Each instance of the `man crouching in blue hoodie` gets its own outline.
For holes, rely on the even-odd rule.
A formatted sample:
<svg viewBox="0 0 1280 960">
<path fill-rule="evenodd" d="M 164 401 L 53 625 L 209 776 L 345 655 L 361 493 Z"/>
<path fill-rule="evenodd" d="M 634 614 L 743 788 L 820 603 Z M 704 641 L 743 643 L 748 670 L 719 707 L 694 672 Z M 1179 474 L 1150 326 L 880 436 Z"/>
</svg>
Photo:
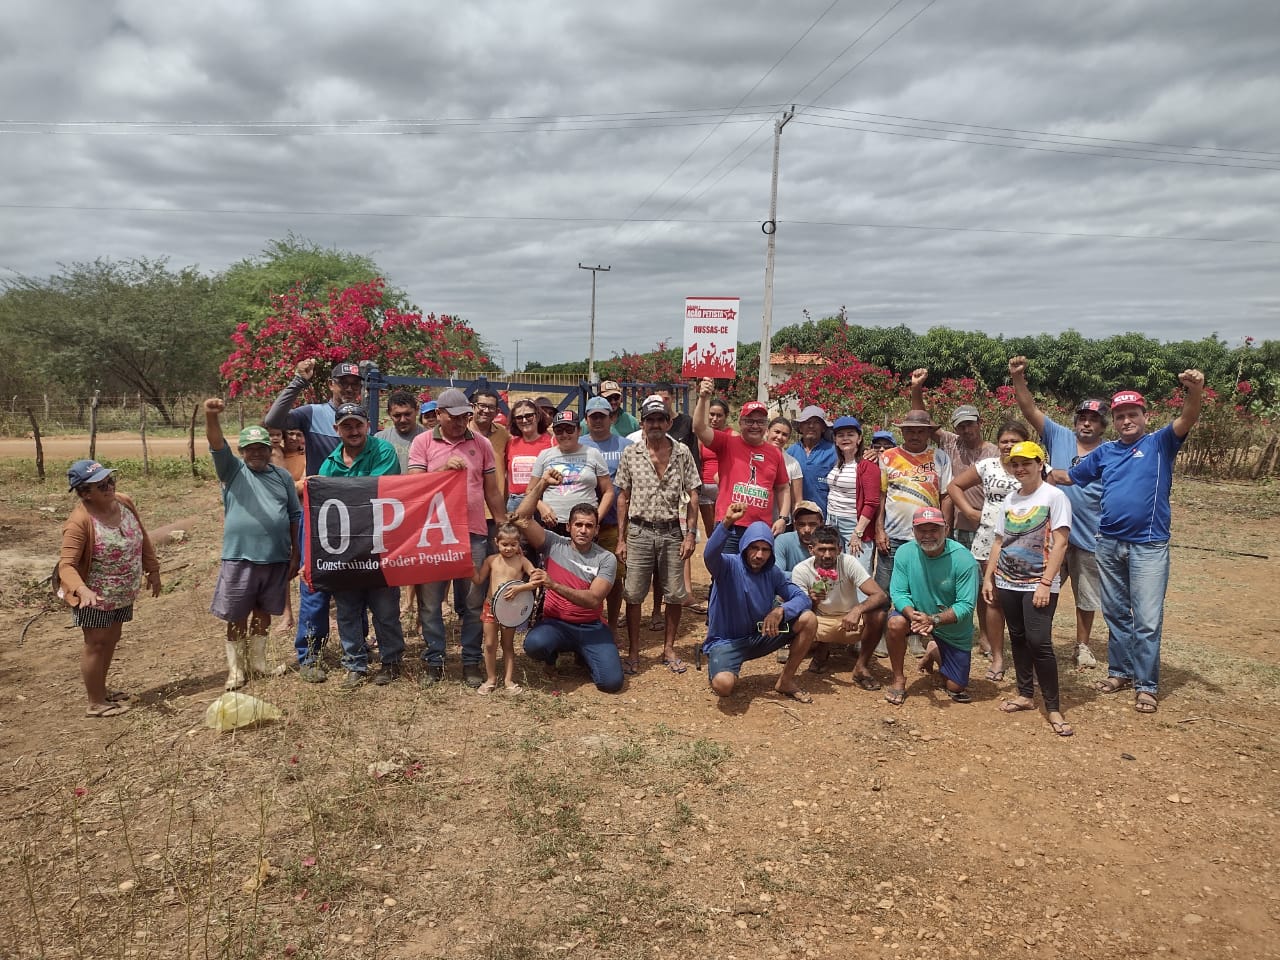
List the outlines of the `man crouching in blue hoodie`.
<svg viewBox="0 0 1280 960">
<path fill-rule="evenodd" d="M 722 698 L 733 693 L 743 662 L 767 656 L 790 643 L 790 653 L 774 690 L 801 703 L 810 703 L 813 698 L 796 684 L 797 669 L 808 652 L 818 624 L 806 594 L 783 574 L 774 561 L 772 533 L 768 524 L 758 521 L 749 525 L 742 534 L 738 554 L 721 554 L 724 542 L 745 512 L 744 504 L 732 503 L 706 543 L 703 556 L 714 585 L 709 609 L 707 638 L 703 645 L 712 689 Z M 777 598 L 784 600 L 782 606 L 774 606 Z"/>
</svg>

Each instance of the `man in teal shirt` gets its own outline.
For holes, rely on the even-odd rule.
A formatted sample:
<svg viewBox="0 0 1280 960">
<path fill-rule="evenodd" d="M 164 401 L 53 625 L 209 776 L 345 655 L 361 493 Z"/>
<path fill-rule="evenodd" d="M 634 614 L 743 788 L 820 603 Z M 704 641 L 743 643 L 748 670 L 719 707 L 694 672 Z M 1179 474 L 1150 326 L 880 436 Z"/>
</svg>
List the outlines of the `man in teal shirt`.
<svg viewBox="0 0 1280 960">
<path fill-rule="evenodd" d="M 606 380 L 600 384 L 600 396 L 609 402 L 612 414 L 611 431 L 616 436 L 626 438 L 640 429 L 640 423 L 636 418 L 621 407 L 623 397 L 621 387 L 616 381 Z M 580 423 L 580 431 L 585 437 L 589 432 L 589 425 L 585 417 Z"/>
<path fill-rule="evenodd" d="M 357 690 L 367 676 L 369 665 L 369 651 L 365 634 L 366 613 L 372 618 L 379 651 L 380 666 L 373 679 L 374 684 L 384 685 L 399 677 L 405 644 L 399 615 L 400 595 L 398 587 L 373 587 L 334 592 L 339 636 L 343 651 L 342 662 L 346 675 L 341 688 L 345 691 Z M 342 442 L 322 463 L 318 474 L 323 477 L 372 477 L 401 474 L 399 459 L 393 444 L 369 434 L 369 421 L 365 409 L 355 404 L 344 404 L 336 410 L 336 429 Z M 324 679 L 324 672 L 318 660 L 302 668 L 320 676 L 303 678 L 316 682 Z"/>
<path fill-rule="evenodd" d="M 968 682 L 973 634 L 972 615 L 976 604 L 980 577 L 978 565 L 969 550 L 947 536 L 946 520 L 940 508 L 920 507 L 914 511 L 912 523 L 913 538 L 897 550 L 889 592 L 892 608 L 887 625 L 887 641 L 894 681 L 884 698 L 893 705 L 901 705 L 906 699 L 904 664 L 908 634 L 914 634 L 927 640 L 926 652 L 919 665 L 922 672 L 932 672 L 936 666 L 944 679 L 946 692 L 955 702 L 968 703 L 971 699 L 965 688 Z"/>
</svg>

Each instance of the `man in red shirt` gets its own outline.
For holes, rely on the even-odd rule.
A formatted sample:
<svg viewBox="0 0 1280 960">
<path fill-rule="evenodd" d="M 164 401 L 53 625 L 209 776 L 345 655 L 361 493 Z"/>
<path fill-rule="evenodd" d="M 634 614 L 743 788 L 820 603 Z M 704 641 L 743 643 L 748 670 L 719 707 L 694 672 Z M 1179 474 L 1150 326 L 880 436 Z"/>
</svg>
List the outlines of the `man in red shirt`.
<svg viewBox="0 0 1280 960">
<path fill-rule="evenodd" d="M 761 521 L 772 526 L 789 483 L 785 462 L 780 449 L 765 440 L 769 409 L 757 400 L 744 404 L 739 415 L 740 435 L 711 429 L 708 418 L 708 407 L 715 388 L 713 379 L 704 378 L 699 382 L 698 397 L 693 416 L 694 430 L 700 442 L 719 457 L 720 482 L 716 505 L 716 522 L 722 521 L 730 503 L 742 503 L 746 509 L 725 542 L 723 552 L 736 555 L 742 532 L 753 522 Z"/>
</svg>

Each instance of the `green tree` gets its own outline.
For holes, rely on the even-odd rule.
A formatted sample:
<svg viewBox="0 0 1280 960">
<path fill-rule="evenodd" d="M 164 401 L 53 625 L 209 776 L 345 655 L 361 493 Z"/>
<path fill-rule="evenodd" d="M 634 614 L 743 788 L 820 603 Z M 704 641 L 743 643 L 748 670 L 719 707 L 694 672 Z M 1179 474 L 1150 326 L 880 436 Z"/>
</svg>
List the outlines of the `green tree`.
<svg viewBox="0 0 1280 960">
<path fill-rule="evenodd" d="M 99 260 L 89 263 L 73 263 L 45 280 L 22 276 L 6 283 L 0 326 L 11 339 L 26 339 L 36 348 L 31 359 L 46 381 L 82 394 L 99 388 L 109 393 L 138 393 L 158 411 L 165 424 L 173 424 L 169 402 L 176 393 L 212 389 L 218 382 L 218 364 L 224 356 L 231 326 L 212 312 L 214 281 L 193 267 L 170 270 L 165 259 Z"/>
</svg>

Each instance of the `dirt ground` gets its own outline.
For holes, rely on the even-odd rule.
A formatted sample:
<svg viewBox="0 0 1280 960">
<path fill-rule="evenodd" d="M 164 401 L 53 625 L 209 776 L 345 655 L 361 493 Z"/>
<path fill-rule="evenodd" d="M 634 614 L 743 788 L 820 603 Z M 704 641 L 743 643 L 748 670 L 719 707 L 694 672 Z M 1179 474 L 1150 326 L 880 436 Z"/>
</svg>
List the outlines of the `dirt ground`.
<svg viewBox="0 0 1280 960">
<path fill-rule="evenodd" d="M 983 681 L 985 661 L 974 659 L 973 705 L 957 705 L 921 677 L 900 709 L 850 684 L 848 656 L 835 658 L 836 672 L 800 677 L 816 700 L 807 707 L 772 696 L 773 660 L 750 663 L 740 694 L 718 703 L 693 663 L 698 625 L 687 622 L 679 646 L 691 669 L 679 676 L 661 668 L 659 635 L 645 630 L 644 669 L 617 696 L 600 694 L 577 672 L 550 682 L 529 668 L 525 696 L 480 698 L 461 684 L 456 646 L 450 646 L 449 683 L 421 692 L 415 678 L 343 696 L 334 682 L 310 687 L 291 675 L 253 682 L 249 690 L 283 710 L 282 721 L 221 735 L 202 724 L 226 674 L 219 626 L 208 613 L 220 539 L 217 485 L 210 480 L 124 481 L 149 525 L 187 528 L 186 541 L 162 547 L 165 594 L 141 601 L 118 652 L 110 681 L 136 697 L 130 713 L 108 720 L 85 719 L 77 663 L 81 642 L 64 609 L 39 614 L 69 499 L 62 485 L 24 482 L 0 464 L 1 599 L 0 796 L 0 954 L 17 957 L 749 958 L 774 957 L 1280 958 L 1278 707 L 1280 635 L 1269 600 L 1280 524 L 1276 489 L 1177 481 L 1173 579 L 1168 593 L 1160 713 L 1138 716 L 1130 696 L 1093 693 L 1098 670 L 1078 673 L 1068 666 L 1073 619 L 1067 594 L 1055 630 L 1073 739 L 1054 738 L 1041 712 L 1005 716 L 995 709 L 1014 684 Z M 291 645 L 277 637 L 272 652 L 283 662 Z"/>
</svg>

